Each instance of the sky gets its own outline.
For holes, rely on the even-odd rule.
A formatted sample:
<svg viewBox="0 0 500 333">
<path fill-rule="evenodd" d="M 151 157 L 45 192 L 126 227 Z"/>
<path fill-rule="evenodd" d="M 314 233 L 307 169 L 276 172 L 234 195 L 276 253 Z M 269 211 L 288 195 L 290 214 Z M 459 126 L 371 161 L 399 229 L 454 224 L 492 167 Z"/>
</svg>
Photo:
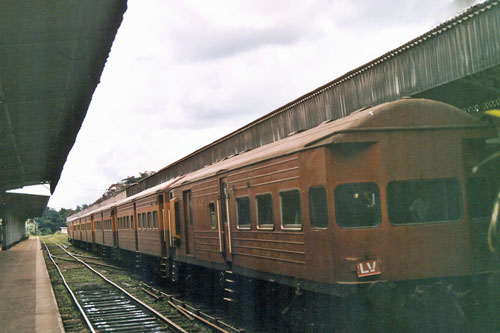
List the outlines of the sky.
<svg viewBox="0 0 500 333">
<path fill-rule="evenodd" d="M 469 0 L 288 0 L 200 1 L 129 0 L 127 9 L 81 129 L 69 155 L 56 189 L 49 202 L 49 207 L 57 209 L 92 203 L 113 183 L 143 171 L 156 171 L 269 112 L 420 35 L 479 1 Z"/>
</svg>

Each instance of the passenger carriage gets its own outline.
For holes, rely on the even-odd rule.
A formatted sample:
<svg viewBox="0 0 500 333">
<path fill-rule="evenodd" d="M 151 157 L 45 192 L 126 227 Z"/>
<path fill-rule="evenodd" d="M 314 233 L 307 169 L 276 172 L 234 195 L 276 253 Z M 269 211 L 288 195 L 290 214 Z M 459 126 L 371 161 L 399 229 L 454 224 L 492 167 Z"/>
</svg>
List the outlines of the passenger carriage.
<svg viewBox="0 0 500 333">
<path fill-rule="evenodd" d="M 173 278 L 179 265 L 204 267 L 289 286 L 334 295 L 345 295 L 355 291 L 357 287 L 379 281 L 403 281 L 466 276 L 488 271 L 491 260 L 484 241 L 488 226 L 485 220 L 494 191 L 498 185 L 491 168 L 484 168 L 480 174 L 472 174 L 472 169 L 487 153 L 486 140 L 497 135 L 494 127 L 447 104 L 423 99 L 404 99 L 358 111 L 344 118 L 325 122 L 312 129 L 291 135 L 287 138 L 231 157 L 151 188 L 93 213 L 94 223 L 102 221 L 103 234 L 102 245 L 140 253 L 161 262 L 165 276 Z M 173 269 L 164 268 L 169 260 Z M 99 244 L 100 240 L 96 233 L 95 242 Z"/>
</svg>

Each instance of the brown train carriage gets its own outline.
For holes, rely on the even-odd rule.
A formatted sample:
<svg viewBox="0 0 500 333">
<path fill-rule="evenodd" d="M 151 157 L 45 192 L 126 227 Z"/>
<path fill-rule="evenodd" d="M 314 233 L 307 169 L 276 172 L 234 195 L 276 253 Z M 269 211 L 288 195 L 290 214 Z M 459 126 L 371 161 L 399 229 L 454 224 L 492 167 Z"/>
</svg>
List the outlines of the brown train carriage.
<svg viewBox="0 0 500 333">
<path fill-rule="evenodd" d="M 239 155 L 184 176 L 183 181 L 173 186 L 169 194 L 177 205 L 175 220 L 180 238 L 174 259 L 220 269 L 230 268 L 236 273 L 332 294 L 343 294 L 348 286 L 382 280 L 404 280 L 466 275 L 487 268 L 480 245 L 470 242 L 484 236 L 487 226 L 476 224 L 469 207 L 473 198 L 467 196 L 467 188 L 473 178 L 469 167 L 481 157 L 470 160 L 473 151 L 487 139 L 496 135 L 494 128 L 451 106 L 435 101 L 406 99 L 359 111 L 339 120 L 324 123 L 312 129 Z M 478 187 L 489 181 L 472 181 Z M 477 267 L 479 261 L 486 266 Z"/>
<path fill-rule="evenodd" d="M 98 210 L 91 212 L 94 222 L 94 241 L 95 243 L 100 245 L 104 245 L 104 227 L 103 216 L 102 211 Z"/>
<path fill-rule="evenodd" d="M 116 232 L 114 208 L 109 206 L 102 209 L 103 227 L 103 245 L 109 247 L 117 247 L 116 240 Z"/>
<path fill-rule="evenodd" d="M 159 257 L 163 257 L 168 256 L 169 245 L 173 242 L 169 230 L 169 202 L 168 197 L 164 192 L 178 179 L 175 178 L 116 203 L 117 215 L 119 228 L 118 233 L 120 248 L 129 251 L 137 251 L 144 254 Z"/>
<path fill-rule="evenodd" d="M 93 243 L 92 230 L 91 216 L 87 215 L 82 217 L 82 224 L 83 222 L 82 229 L 82 241 L 89 243 Z"/>
<path fill-rule="evenodd" d="M 86 223 L 85 218 L 83 215 L 80 219 L 81 235 L 81 240 L 82 242 L 86 242 L 87 241 L 87 237 L 86 233 L 87 233 L 86 227 Z"/>
<path fill-rule="evenodd" d="M 130 201 L 123 203 L 116 203 L 116 210 L 118 233 L 118 239 L 119 247 L 122 249 L 135 252 L 137 249 L 137 245 L 136 228 L 134 222 L 134 203 Z"/>
<path fill-rule="evenodd" d="M 72 228 L 72 221 L 68 220 L 66 221 L 68 236 L 68 238 L 70 239 L 74 238 L 72 236 L 73 231 Z"/>
<path fill-rule="evenodd" d="M 75 239 L 79 241 L 82 241 L 82 222 L 81 218 L 77 218 L 75 222 L 76 222 L 76 232 Z"/>
<path fill-rule="evenodd" d="M 134 202 L 136 215 L 137 227 L 137 250 L 142 253 L 154 256 L 161 257 L 164 252 L 162 243 L 163 239 L 163 235 L 161 226 L 163 223 L 163 194 L 154 194 L 139 198 Z"/>
</svg>

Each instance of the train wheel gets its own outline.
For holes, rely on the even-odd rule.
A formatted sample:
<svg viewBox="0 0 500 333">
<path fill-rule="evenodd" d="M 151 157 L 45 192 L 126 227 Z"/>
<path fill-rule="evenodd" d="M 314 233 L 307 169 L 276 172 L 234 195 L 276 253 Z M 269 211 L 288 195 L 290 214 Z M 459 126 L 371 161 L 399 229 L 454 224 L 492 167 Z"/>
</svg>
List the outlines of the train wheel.
<svg viewBox="0 0 500 333">
<path fill-rule="evenodd" d="M 405 329 L 413 331 L 464 331 L 467 327 L 467 320 L 460 301 L 459 296 L 451 284 L 440 282 L 436 283 L 417 285 L 412 289 L 407 298 L 401 307 L 403 314 Z"/>
</svg>

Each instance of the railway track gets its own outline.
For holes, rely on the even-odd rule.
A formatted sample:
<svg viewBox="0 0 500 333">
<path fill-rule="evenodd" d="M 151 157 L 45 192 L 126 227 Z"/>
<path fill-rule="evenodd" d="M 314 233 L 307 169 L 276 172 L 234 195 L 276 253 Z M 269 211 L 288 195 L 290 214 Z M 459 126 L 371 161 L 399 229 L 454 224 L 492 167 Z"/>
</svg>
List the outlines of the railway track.
<svg viewBox="0 0 500 333">
<path fill-rule="evenodd" d="M 202 332 L 211 332 L 213 328 L 205 328 L 192 322 L 173 310 L 168 315 L 164 315 L 131 294 L 80 259 L 73 255 L 57 244 L 58 248 L 71 258 L 69 262 L 66 258 L 63 262 L 65 266 L 61 268 L 52 254 L 47 244 L 43 242 L 49 258 L 56 268 L 64 284 L 90 332 Z M 92 276 L 87 272 L 92 271 Z M 96 275 L 100 279 L 95 279 Z"/>
</svg>

